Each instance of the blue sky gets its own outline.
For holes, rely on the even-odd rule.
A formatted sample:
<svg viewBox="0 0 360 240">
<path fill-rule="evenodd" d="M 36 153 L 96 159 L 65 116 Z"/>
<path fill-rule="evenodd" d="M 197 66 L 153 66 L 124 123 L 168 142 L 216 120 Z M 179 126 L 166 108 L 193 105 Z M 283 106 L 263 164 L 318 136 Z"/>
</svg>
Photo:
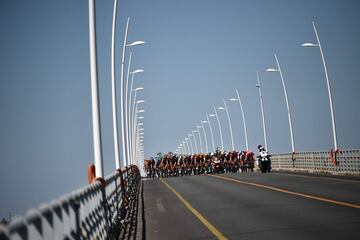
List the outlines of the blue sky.
<svg viewBox="0 0 360 240">
<path fill-rule="evenodd" d="M 146 88 L 139 96 L 144 99 L 145 156 L 149 157 L 159 152 L 174 151 L 179 144 L 214 107 L 222 105 L 222 99 L 234 98 L 236 87 L 242 98 L 248 127 L 249 143 L 252 150 L 263 141 L 262 135 L 260 105 L 256 85 L 256 70 L 260 73 L 263 89 L 269 149 L 272 153 L 290 152 L 291 148 L 284 96 L 279 75 L 265 72 L 265 68 L 277 66 L 273 54 L 277 53 L 286 81 L 290 106 L 292 110 L 296 151 L 329 150 L 332 146 L 331 122 L 326 83 L 320 54 L 317 48 L 302 48 L 301 43 L 316 41 L 311 22 L 315 20 L 322 43 L 332 86 L 339 145 L 342 149 L 359 148 L 360 123 L 359 96 L 360 84 L 358 78 L 360 47 L 359 2 L 354 0 L 334 1 L 308 0 L 300 1 L 290 0 L 256 1 L 226 0 L 151 0 L 119 1 L 119 13 L 117 29 L 117 76 L 119 80 L 121 48 L 126 18 L 130 16 L 129 41 L 144 40 L 146 45 L 133 48 L 133 69 L 142 68 L 146 73 L 136 75 L 136 85 Z M 0 6 L 0 106 L 1 113 L 0 124 L 0 217 L 7 215 L 8 211 L 18 214 L 86 184 L 86 169 L 88 164 L 93 162 L 88 37 L 88 1 L 2 0 Z M 112 132 L 110 65 L 110 45 L 111 37 L 112 1 L 97 1 L 98 59 L 104 165 L 105 175 L 111 174 L 115 167 Z M 238 104 L 227 102 L 233 126 L 235 146 L 239 149 L 245 148 L 240 110 Z M 225 148 L 230 148 L 229 130 L 225 113 L 219 112 L 224 134 Z M 212 120 L 216 145 L 221 146 L 216 122 Z"/>
</svg>

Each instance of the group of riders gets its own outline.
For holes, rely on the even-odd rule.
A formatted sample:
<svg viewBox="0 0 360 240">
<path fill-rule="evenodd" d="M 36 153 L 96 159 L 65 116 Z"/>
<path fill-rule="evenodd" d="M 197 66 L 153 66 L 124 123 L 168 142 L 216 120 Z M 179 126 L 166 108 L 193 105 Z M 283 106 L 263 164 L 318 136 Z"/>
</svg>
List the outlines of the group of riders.
<svg viewBox="0 0 360 240">
<path fill-rule="evenodd" d="M 148 178 L 156 178 L 174 176 L 195 175 L 202 174 L 247 172 L 248 171 L 254 171 L 255 165 L 263 172 L 270 172 L 271 168 L 271 164 L 270 155 L 262 145 L 258 145 L 259 154 L 255 157 L 255 154 L 251 151 L 232 151 L 228 152 L 217 149 L 214 153 L 204 154 L 194 154 L 190 155 L 182 154 L 178 155 L 171 152 L 163 155 L 159 153 L 156 158 L 151 158 L 147 160 L 144 160 L 144 168 Z"/>
</svg>

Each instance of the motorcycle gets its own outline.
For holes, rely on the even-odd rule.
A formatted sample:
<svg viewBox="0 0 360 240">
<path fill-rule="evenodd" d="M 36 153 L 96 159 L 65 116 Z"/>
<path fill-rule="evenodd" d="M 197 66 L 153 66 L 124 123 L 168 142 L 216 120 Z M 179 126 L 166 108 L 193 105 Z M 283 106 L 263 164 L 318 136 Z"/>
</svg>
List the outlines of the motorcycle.
<svg viewBox="0 0 360 240">
<path fill-rule="evenodd" d="M 214 173 L 221 173 L 221 167 L 220 160 L 219 159 L 215 159 L 214 162 Z"/>
<path fill-rule="evenodd" d="M 271 165 L 270 154 L 264 151 L 260 152 L 260 153 L 258 157 L 259 158 L 258 162 L 258 165 L 262 173 L 269 172 L 270 172 L 271 169 Z"/>
</svg>

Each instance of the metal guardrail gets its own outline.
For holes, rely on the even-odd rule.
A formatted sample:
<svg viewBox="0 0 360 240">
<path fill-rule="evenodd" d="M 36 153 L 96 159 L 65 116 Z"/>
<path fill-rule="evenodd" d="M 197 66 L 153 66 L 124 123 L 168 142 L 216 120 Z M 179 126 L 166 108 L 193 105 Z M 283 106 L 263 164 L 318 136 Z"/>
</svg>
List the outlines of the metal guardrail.
<svg viewBox="0 0 360 240">
<path fill-rule="evenodd" d="M 360 175 L 360 149 L 355 150 L 340 150 L 336 153 L 329 151 L 307 152 L 303 152 L 295 153 L 294 156 L 291 153 L 287 154 L 273 154 L 271 159 L 272 161 L 272 169 L 286 170 L 316 172 L 322 173 L 341 174 Z"/>
<path fill-rule="evenodd" d="M 132 201 L 137 193 L 140 180 L 139 169 L 134 165 L 108 176 L 105 180 L 105 188 L 99 181 L 95 182 L 90 185 L 62 197 L 47 204 L 43 204 L 37 209 L 32 209 L 28 211 L 24 217 L 20 217 L 15 219 L 6 226 L 0 226 L 0 239 L 30 240 L 53 239 L 116 239 L 120 233 L 126 219 L 126 216 Z"/>
</svg>

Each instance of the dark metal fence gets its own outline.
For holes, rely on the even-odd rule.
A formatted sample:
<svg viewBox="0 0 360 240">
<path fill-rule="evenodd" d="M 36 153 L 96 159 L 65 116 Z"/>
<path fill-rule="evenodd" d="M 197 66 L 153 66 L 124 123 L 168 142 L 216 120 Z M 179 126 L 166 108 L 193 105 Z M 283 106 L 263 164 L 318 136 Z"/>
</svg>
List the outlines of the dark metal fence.
<svg viewBox="0 0 360 240">
<path fill-rule="evenodd" d="M 116 239 L 125 227 L 127 220 L 128 213 L 135 207 L 132 203 L 136 197 L 140 181 L 139 169 L 135 166 L 130 166 L 105 178 L 105 186 L 97 182 L 75 191 L 49 203 L 43 204 L 38 208 L 29 210 L 24 217 L 20 217 L 15 219 L 6 226 L 0 226 L 0 239 L 38 240 L 45 239 Z"/>
</svg>

